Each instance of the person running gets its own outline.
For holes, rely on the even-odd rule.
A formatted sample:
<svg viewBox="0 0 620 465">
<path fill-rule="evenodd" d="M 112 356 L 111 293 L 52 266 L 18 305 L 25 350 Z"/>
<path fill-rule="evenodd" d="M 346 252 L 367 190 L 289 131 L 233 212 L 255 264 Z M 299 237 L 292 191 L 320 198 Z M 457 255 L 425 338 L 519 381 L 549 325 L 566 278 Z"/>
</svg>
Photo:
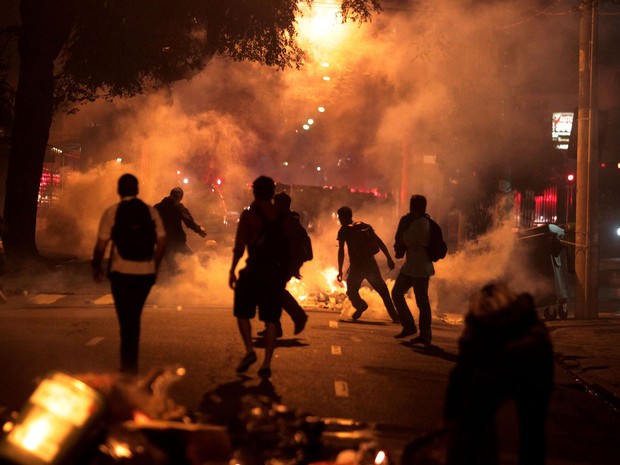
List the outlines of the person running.
<svg viewBox="0 0 620 465">
<path fill-rule="evenodd" d="M 110 253 L 109 276 L 112 294 L 120 329 L 120 372 L 137 375 L 141 315 L 144 304 L 155 281 L 165 248 L 165 231 L 160 217 L 156 209 L 145 204 L 137 198 L 138 192 L 138 179 L 130 174 L 125 174 L 118 179 L 118 191 L 121 201 L 105 210 L 100 220 L 92 263 L 94 281 L 101 282 L 104 276 L 103 262 L 108 242 L 113 243 Z M 123 224 L 129 225 L 124 229 Z"/>
<path fill-rule="evenodd" d="M 251 321 L 256 315 L 257 307 L 259 319 L 266 324 L 264 360 L 257 374 L 262 378 L 267 379 L 271 377 L 271 363 L 276 343 L 278 326 L 282 309 L 282 299 L 287 281 L 292 274 L 288 245 L 292 237 L 293 218 L 277 209 L 272 202 L 275 191 L 275 183 L 269 176 L 259 176 L 252 184 L 254 199 L 249 209 L 243 211 L 240 217 L 236 232 L 231 266 L 229 274 L 229 285 L 234 291 L 234 313 L 246 353 L 236 368 L 237 373 L 244 373 L 258 360 L 253 346 Z M 237 278 L 236 268 L 246 249 L 248 254 L 245 268 L 241 269 Z"/>
<path fill-rule="evenodd" d="M 337 233 L 338 249 L 338 273 L 337 278 L 340 283 L 343 279 L 343 267 L 345 255 L 345 246 L 346 242 L 349 259 L 349 268 L 346 280 L 347 288 L 347 295 L 355 309 L 352 317 L 353 321 L 359 319 L 368 306 L 367 302 L 360 297 L 359 290 L 364 279 L 377 291 L 382 299 L 388 314 L 394 323 L 398 323 L 398 315 L 391 299 L 389 291 L 380 271 L 374 256 L 380 249 L 387 259 L 387 264 L 390 270 L 394 270 L 395 264 L 386 246 L 370 225 L 360 222 L 353 222 L 353 214 L 351 208 L 343 205 L 337 212 L 341 227 Z"/>
<path fill-rule="evenodd" d="M 291 318 L 294 324 L 294 335 L 301 333 L 305 327 L 308 317 L 306 313 L 289 291 L 285 289 L 282 302 L 283 309 Z M 275 207 L 284 213 L 291 216 L 299 225 L 298 227 L 303 228 L 300 222 L 300 216 L 296 211 L 291 211 L 290 207 L 292 199 L 285 191 L 275 194 L 273 201 Z M 281 322 L 278 323 L 277 337 L 283 337 L 283 332 Z M 294 276 L 300 280 L 301 277 L 297 268 L 295 275 L 289 276 L 287 282 Z M 264 336 L 266 333 L 266 329 L 258 332 L 258 336 Z M 298 267 L 299 269 L 304 262 L 297 264 L 293 264 L 293 268 Z"/>
<path fill-rule="evenodd" d="M 430 221 L 425 217 L 427 201 L 423 195 L 413 195 L 410 199 L 410 213 L 400 218 L 395 238 L 395 255 L 397 259 L 406 256 L 405 262 L 399 272 L 392 290 L 392 298 L 398 314 L 403 329 L 394 338 L 402 338 L 419 333 L 414 319 L 405 299 L 405 295 L 412 287 L 419 312 L 420 334 L 411 341 L 411 343 L 422 343 L 430 346 L 432 337 L 431 324 L 432 317 L 428 291 L 430 276 L 435 274 L 433 264 L 428 255 L 427 248 L 430 238 Z"/>
<path fill-rule="evenodd" d="M 190 212 L 182 202 L 184 195 L 184 191 L 179 187 L 175 187 L 170 192 L 169 196 L 163 198 L 155 207 L 158 211 L 162 219 L 166 233 L 167 239 L 166 253 L 164 258 L 170 270 L 174 273 L 180 271 L 174 257 L 178 254 L 190 255 L 193 253 L 191 249 L 187 244 L 187 235 L 183 228 L 183 224 L 189 229 L 193 231 L 203 238 L 207 236 L 205 229 L 195 221 Z"/>
</svg>

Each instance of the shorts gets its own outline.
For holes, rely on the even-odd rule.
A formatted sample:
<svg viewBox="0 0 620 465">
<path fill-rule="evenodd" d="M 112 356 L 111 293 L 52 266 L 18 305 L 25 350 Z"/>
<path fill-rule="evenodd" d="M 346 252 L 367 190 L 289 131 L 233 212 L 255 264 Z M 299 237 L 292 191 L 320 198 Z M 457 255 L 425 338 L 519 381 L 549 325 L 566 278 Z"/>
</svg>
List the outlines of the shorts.
<svg viewBox="0 0 620 465">
<path fill-rule="evenodd" d="M 251 319 L 255 317 L 257 308 L 259 320 L 269 323 L 275 323 L 279 322 L 282 310 L 282 298 L 286 284 L 284 280 L 278 278 L 267 272 L 251 272 L 246 269 L 241 269 L 234 291 L 234 304 L 233 313 L 236 318 Z"/>
</svg>

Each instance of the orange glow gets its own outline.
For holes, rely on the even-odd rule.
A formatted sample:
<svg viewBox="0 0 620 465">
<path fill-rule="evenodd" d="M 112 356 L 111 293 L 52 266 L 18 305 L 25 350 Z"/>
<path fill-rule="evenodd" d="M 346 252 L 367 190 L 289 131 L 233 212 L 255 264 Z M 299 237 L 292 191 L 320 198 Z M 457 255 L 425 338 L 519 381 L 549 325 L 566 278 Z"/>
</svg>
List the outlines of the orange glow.
<svg viewBox="0 0 620 465">
<path fill-rule="evenodd" d="M 342 24 L 341 21 L 339 7 L 339 1 L 335 0 L 326 0 L 317 5 L 316 3 L 309 9 L 305 4 L 301 6 L 302 16 L 298 19 L 298 29 L 300 41 L 306 41 L 314 44 L 319 47 L 334 49 L 343 41 L 346 36 L 348 31 L 347 24 Z M 329 65 L 327 62 L 323 62 L 322 66 Z"/>
</svg>

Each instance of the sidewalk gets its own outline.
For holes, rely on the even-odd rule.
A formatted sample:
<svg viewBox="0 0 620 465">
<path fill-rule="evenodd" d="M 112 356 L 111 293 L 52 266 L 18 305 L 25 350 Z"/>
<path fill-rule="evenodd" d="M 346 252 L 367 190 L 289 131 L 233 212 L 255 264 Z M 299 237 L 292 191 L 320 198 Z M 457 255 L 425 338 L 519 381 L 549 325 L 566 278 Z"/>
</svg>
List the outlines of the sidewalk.
<svg viewBox="0 0 620 465">
<path fill-rule="evenodd" d="M 554 320 L 546 322 L 551 335 L 558 364 L 565 369 L 588 388 L 591 393 L 597 396 L 620 414 L 620 301 L 600 301 L 599 318 L 595 320 L 575 320 L 569 308 L 569 319 L 563 320 Z"/>
</svg>

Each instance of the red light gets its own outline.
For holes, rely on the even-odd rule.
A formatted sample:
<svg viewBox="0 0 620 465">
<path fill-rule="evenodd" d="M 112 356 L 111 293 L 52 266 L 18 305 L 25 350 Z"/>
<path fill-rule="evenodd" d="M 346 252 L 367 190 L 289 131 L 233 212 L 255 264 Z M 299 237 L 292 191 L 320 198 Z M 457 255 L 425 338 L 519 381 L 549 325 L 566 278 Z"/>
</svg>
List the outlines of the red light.
<svg viewBox="0 0 620 465">
<path fill-rule="evenodd" d="M 602 168 L 605 168 L 606 167 L 606 163 L 604 162 L 602 162 L 601 165 Z"/>
<path fill-rule="evenodd" d="M 568 182 L 569 181 L 573 181 L 574 180 L 574 176 L 573 174 L 569 174 L 567 177 Z"/>
</svg>

